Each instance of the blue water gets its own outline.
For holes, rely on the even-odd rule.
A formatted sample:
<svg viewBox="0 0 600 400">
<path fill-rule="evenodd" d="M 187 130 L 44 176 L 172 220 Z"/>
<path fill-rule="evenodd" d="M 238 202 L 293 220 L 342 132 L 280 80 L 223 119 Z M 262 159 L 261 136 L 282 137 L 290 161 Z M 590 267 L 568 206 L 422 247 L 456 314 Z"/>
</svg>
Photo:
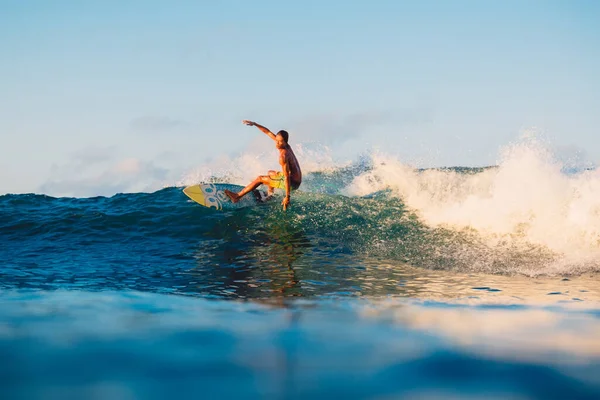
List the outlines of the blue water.
<svg viewBox="0 0 600 400">
<path fill-rule="evenodd" d="M 334 190 L 346 177 L 313 175 L 294 197 L 291 209 L 283 213 L 277 203 L 228 213 L 209 210 L 189 201 L 178 187 L 152 193 L 116 195 L 108 198 L 56 198 L 40 195 L 0 195 L 0 399 L 159 398 L 528 398 L 551 399 L 600 398 L 600 288 L 596 270 L 535 275 L 515 272 L 543 270 L 552 255 L 543 249 L 502 251 L 485 247 L 473 234 L 426 226 L 397 198 L 384 191 L 361 197 L 345 197 Z"/>
</svg>

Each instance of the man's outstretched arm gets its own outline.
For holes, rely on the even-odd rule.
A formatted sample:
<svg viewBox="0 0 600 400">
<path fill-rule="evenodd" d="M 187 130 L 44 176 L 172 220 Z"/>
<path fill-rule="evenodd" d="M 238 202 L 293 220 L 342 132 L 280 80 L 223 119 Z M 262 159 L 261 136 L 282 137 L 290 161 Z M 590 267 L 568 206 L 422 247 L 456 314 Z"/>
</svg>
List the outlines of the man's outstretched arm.
<svg viewBox="0 0 600 400">
<path fill-rule="evenodd" d="M 271 139 L 276 140 L 276 135 L 267 128 L 255 122 L 247 120 L 243 120 L 242 122 L 247 125 L 250 126 L 255 126 L 270 137 Z"/>
</svg>

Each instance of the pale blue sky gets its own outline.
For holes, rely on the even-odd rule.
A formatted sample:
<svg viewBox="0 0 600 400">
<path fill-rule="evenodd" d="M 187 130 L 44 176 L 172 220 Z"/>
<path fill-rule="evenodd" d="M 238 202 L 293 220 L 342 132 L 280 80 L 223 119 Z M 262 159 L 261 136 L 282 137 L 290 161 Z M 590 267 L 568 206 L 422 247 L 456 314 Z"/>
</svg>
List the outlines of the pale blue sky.
<svg viewBox="0 0 600 400">
<path fill-rule="evenodd" d="M 545 131 L 557 148 L 583 149 L 591 161 L 600 162 L 600 1 L 303 1 L 122 1 L 0 0 L 0 192 L 30 192 L 67 193 L 74 187 L 86 187 L 73 194 L 108 194 L 112 191 L 142 190 L 157 183 L 174 182 L 185 172 L 201 165 L 208 157 L 226 153 L 235 157 L 254 141 L 272 146 L 260 133 L 240 124 L 241 119 L 254 119 L 275 130 L 289 129 L 293 143 L 318 141 L 331 147 L 334 157 L 344 158 L 371 146 L 380 147 L 409 162 L 421 162 L 422 166 L 495 164 L 499 149 L 517 137 L 521 129 L 535 126 Z"/>
</svg>

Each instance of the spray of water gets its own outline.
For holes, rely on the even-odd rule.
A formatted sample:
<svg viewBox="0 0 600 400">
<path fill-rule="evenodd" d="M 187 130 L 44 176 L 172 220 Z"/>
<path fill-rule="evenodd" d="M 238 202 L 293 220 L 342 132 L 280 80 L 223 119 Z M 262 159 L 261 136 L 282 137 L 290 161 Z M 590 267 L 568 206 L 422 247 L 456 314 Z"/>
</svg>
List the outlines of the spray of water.
<svg viewBox="0 0 600 400">
<path fill-rule="evenodd" d="M 537 245 L 550 250 L 558 256 L 552 264 L 547 266 L 547 270 L 563 271 L 567 268 L 576 269 L 597 269 L 600 264 L 600 170 L 587 170 L 567 174 L 548 148 L 539 140 L 528 138 L 503 149 L 498 166 L 486 169 L 478 173 L 467 173 L 444 169 L 416 170 L 396 159 L 379 154 L 374 156 L 372 169 L 358 176 L 343 190 L 347 195 L 358 196 L 389 188 L 415 211 L 426 224 L 435 227 L 442 227 L 458 230 L 475 230 L 492 248 L 509 243 L 511 247 Z"/>
<path fill-rule="evenodd" d="M 208 161 L 188 172 L 177 182 L 175 186 L 185 186 L 194 185 L 200 182 L 221 182 L 245 185 L 260 175 L 264 175 L 270 170 L 281 170 L 278 160 L 279 156 L 277 151 L 273 146 L 273 149 L 261 152 L 253 151 L 246 151 L 233 157 L 225 155 Z M 301 166 L 304 174 L 320 171 L 332 171 L 344 165 L 338 161 L 334 161 L 330 148 L 316 143 L 293 145 L 294 152 L 301 161 Z"/>
</svg>

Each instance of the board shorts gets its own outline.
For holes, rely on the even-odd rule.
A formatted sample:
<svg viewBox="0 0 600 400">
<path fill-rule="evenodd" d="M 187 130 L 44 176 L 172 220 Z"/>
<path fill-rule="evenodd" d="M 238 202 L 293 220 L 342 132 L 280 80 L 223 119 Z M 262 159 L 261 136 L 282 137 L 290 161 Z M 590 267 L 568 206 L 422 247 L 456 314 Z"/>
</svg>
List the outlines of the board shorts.
<svg viewBox="0 0 600 400">
<path fill-rule="evenodd" d="M 269 174 L 270 181 L 269 186 L 275 189 L 280 189 L 285 190 L 286 186 L 285 185 L 285 175 L 281 172 L 276 172 L 278 173 L 274 176 L 270 176 Z M 293 182 L 291 182 L 291 190 L 297 190 L 300 185 Z"/>
</svg>

